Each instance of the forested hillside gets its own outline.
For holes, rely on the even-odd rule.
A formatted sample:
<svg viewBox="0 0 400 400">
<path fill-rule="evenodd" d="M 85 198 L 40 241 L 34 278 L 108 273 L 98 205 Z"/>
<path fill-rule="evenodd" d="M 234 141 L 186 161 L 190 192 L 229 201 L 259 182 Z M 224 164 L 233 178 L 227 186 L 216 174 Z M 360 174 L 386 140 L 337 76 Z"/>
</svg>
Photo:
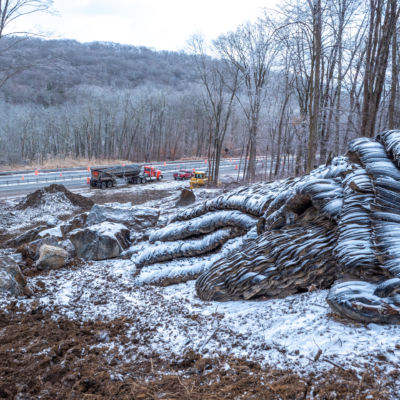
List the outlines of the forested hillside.
<svg viewBox="0 0 400 400">
<path fill-rule="evenodd" d="M 217 182 L 219 160 L 225 155 L 242 157 L 240 168 L 243 178 L 252 181 L 259 172 L 272 177 L 301 174 L 345 151 L 353 138 L 361 136 L 373 137 L 377 131 L 400 126 L 399 87 L 398 72 L 400 67 L 398 18 L 400 10 L 397 0 L 335 0 L 295 1 L 287 0 L 278 11 L 261 14 L 257 22 L 244 24 L 208 43 L 199 36 L 193 36 L 188 43 L 188 53 L 156 52 L 149 49 L 108 43 L 81 44 L 74 41 L 29 39 L 21 40 L 14 36 L 0 37 L 0 143 L 5 151 L 1 153 L 0 162 L 4 164 L 25 162 L 39 164 L 45 159 L 66 157 L 96 159 L 128 159 L 136 162 L 200 156 L 210 160 L 210 176 Z M 261 172 L 256 165 L 256 155 L 267 156 L 268 163 Z"/>
<path fill-rule="evenodd" d="M 142 47 L 124 46 L 112 43 L 96 43 L 82 44 L 75 41 L 28 39 L 13 45 L 16 39 L 1 40 L 2 49 L 11 48 L 0 53 L 0 67 L 4 77 L 9 77 L 0 91 L 0 117 L 1 140 L 8 151 L 4 152 L 0 161 L 4 163 L 36 162 L 40 163 L 43 159 L 63 156 L 130 159 L 136 161 L 180 157 L 184 155 L 203 155 L 206 151 L 206 122 L 202 114 L 204 107 L 198 90 L 199 79 L 190 56 L 184 53 L 158 52 Z"/>
<path fill-rule="evenodd" d="M 68 101 L 76 101 L 76 93 L 72 90 L 80 85 L 104 87 L 111 87 L 117 89 L 132 89 L 144 85 L 150 85 L 155 88 L 167 87 L 179 91 L 184 89 L 190 84 L 196 81 L 197 75 L 193 68 L 191 57 L 183 53 L 169 52 L 157 52 L 145 47 L 126 46 L 113 43 L 94 43 L 82 44 L 76 41 L 68 40 L 43 40 L 31 38 L 22 41 L 16 46 L 7 51 L 0 52 L 0 69 L 3 71 L 8 69 L 11 64 L 20 65 L 24 71 L 12 77 L 2 89 L 0 93 L 1 98 L 11 103 L 23 103 L 30 102 L 46 106 L 58 105 Z M 2 39 L 3 43 L 0 49 L 9 47 L 15 39 Z"/>
</svg>

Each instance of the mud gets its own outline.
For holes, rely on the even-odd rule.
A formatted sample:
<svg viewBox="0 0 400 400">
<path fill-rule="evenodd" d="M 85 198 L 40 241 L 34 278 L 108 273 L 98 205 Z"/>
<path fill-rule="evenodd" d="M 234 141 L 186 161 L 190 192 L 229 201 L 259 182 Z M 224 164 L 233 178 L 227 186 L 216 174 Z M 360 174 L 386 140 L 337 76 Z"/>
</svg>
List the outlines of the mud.
<svg viewBox="0 0 400 400">
<path fill-rule="evenodd" d="M 173 194 L 176 191 L 165 190 L 147 189 L 141 190 L 137 192 L 125 191 L 120 191 L 118 187 L 115 189 L 109 189 L 107 190 L 93 189 L 94 194 L 90 198 L 94 203 L 99 204 L 103 204 L 113 202 L 117 202 L 121 203 L 130 202 L 134 205 L 137 205 L 145 203 L 149 201 L 161 200 Z"/>
<path fill-rule="evenodd" d="M 106 322 L 77 322 L 65 318 L 54 319 L 51 314 L 45 313 L 33 304 L 31 309 L 19 309 L 13 304 L 5 311 L 0 311 L 0 398 L 7 399 L 184 399 L 192 400 L 209 399 L 353 399 L 385 400 L 390 398 L 390 382 L 399 378 L 399 373 L 395 376 L 381 376 L 379 371 L 368 369 L 360 376 L 354 370 L 345 370 L 338 365 L 329 371 L 301 376 L 298 371 L 284 371 L 271 368 L 262 368 L 256 363 L 231 357 L 205 358 L 192 351 L 168 360 L 161 359 L 157 353 L 148 358 L 141 356 L 140 347 L 146 344 L 134 340 L 129 345 L 136 356 L 134 361 L 125 361 L 110 343 L 116 342 L 122 345 L 128 343 L 125 333 L 129 327 L 136 324 L 135 318 L 121 318 Z"/>
</svg>

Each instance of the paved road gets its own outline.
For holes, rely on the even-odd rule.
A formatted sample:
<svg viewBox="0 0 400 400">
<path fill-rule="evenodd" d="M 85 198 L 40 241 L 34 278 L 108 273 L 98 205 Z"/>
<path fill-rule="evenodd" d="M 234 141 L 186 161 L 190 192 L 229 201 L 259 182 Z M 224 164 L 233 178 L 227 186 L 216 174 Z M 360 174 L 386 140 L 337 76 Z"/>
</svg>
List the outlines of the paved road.
<svg viewBox="0 0 400 400">
<path fill-rule="evenodd" d="M 42 170 L 36 176 L 34 171 L 12 171 L 4 173 L 0 173 L 0 197 L 10 197 L 23 195 L 54 183 L 62 184 L 70 190 L 78 189 L 87 187 L 87 178 L 91 176 L 87 169 L 76 169 Z M 182 168 L 191 170 L 194 168 L 198 170 L 206 170 L 207 168 L 205 161 L 193 160 L 168 162 L 166 166 L 162 163 L 151 164 L 162 171 L 165 180 L 173 180 L 173 173 Z M 222 176 L 228 174 L 235 174 L 239 161 L 236 159 L 226 159 L 221 162 L 220 170 Z M 263 161 L 259 161 L 260 165 Z"/>
</svg>

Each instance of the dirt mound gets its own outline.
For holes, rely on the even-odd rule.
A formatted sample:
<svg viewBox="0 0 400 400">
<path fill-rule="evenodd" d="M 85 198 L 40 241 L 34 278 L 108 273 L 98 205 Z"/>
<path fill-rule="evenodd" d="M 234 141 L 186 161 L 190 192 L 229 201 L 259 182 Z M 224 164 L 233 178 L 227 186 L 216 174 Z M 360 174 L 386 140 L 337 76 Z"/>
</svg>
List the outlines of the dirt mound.
<svg viewBox="0 0 400 400">
<path fill-rule="evenodd" d="M 193 192 L 192 190 L 187 189 L 183 188 L 181 192 L 180 197 L 176 204 L 177 207 L 182 206 L 186 206 L 192 204 L 196 201 L 196 197 Z"/>
<path fill-rule="evenodd" d="M 103 204 L 112 202 L 116 202 L 123 203 L 130 202 L 134 205 L 139 205 L 151 201 L 160 200 L 166 198 L 171 195 L 174 194 L 174 190 L 150 189 L 144 189 L 140 188 L 140 190 L 134 191 L 124 191 L 122 190 L 119 192 L 115 190 L 96 190 L 91 198 L 96 204 Z"/>
<path fill-rule="evenodd" d="M 62 185 L 58 184 L 52 184 L 52 185 L 45 187 L 27 195 L 25 199 L 17 205 L 17 209 L 23 210 L 29 208 L 34 208 L 39 207 L 46 202 L 46 197 L 50 194 L 57 194 L 65 196 L 66 200 L 70 202 L 72 206 L 80 208 L 85 211 L 90 209 L 94 203 L 93 201 L 83 196 L 71 192 Z"/>
<path fill-rule="evenodd" d="M 156 353 L 150 358 L 141 356 L 141 340 L 129 343 L 136 357 L 130 361 L 122 359 L 113 343 L 128 343 L 126 331 L 135 324 L 135 319 L 121 318 L 107 322 L 103 321 L 82 323 L 63 318 L 56 320 L 50 315 L 34 307 L 28 310 L 17 310 L 15 306 L 8 306 L 8 312 L 0 311 L 0 328 L 2 335 L 0 346 L 0 398 L 83 399 L 154 399 L 159 398 L 196 400 L 205 399 L 333 399 L 389 399 L 392 383 L 398 379 L 398 373 L 394 376 L 385 376 L 378 370 L 367 370 L 362 374 L 336 367 L 328 371 L 301 376 L 295 371 L 284 371 L 271 368 L 262 368 L 256 363 L 232 357 L 216 358 L 205 358 L 192 351 L 170 360 L 161 360 Z"/>
</svg>

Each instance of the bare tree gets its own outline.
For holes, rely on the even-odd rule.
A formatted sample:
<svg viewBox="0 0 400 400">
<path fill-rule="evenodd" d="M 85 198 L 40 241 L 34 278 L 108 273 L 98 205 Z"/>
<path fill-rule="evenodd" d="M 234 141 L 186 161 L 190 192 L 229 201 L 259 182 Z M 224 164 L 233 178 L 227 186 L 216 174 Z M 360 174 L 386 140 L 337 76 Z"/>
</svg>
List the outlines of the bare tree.
<svg viewBox="0 0 400 400">
<path fill-rule="evenodd" d="M 270 18 L 266 17 L 263 19 L 259 19 L 256 23 L 243 25 L 235 31 L 219 37 L 214 43 L 222 56 L 230 61 L 240 72 L 243 79 L 246 90 L 247 98 L 247 102 L 240 101 L 244 112 L 248 122 L 248 158 L 247 169 L 245 172 L 245 179 L 249 181 L 254 180 L 256 172 L 256 158 L 257 138 L 261 108 L 265 99 L 270 70 L 277 53 L 276 41 L 274 40 L 275 30 L 275 26 L 273 22 Z"/>
<path fill-rule="evenodd" d="M 25 16 L 35 13 L 49 11 L 53 3 L 53 0 L 0 0 L 0 43 L 2 43 L 1 39 L 5 37 L 12 37 L 5 44 L 0 47 L 0 54 L 8 51 L 17 45 L 29 35 L 32 35 L 32 32 L 24 31 L 18 31 L 12 30 L 13 25 L 16 21 Z M 15 62 L 11 65 L 1 71 L 0 80 L 0 88 L 12 77 L 32 67 L 32 62 L 24 60 L 19 62 Z"/>
<path fill-rule="evenodd" d="M 398 42 L 397 37 L 398 33 L 396 29 L 392 38 L 391 56 L 392 55 L 391 81 L 390 98 L 388 109 L 388 129 L 394 129 L 395 125 L 395 107 L 397 94 L 398 78 L 397 52 L 397 48 Z"/>
<path fill-rule="evenodd" d="M 397 21 L 399 17 L 400 8 L 396 0 L 370 0 L 370 12 L 368 38 L 366 45 L 365 67 L 363 85 L 363 105 L 362 110 L 361 133 L 363 136 L 372 137 L 375 135 L 375 125 L 385 80 L 391 41 L 396 28 Z"/>
<path fill-rule="evenodd" d="M 238 79 L 239 71 L 236 65 L 232 65 L 222 60 L 216 60 L 207 55 L 204 41 L 202 37 L 198 35 L 191 38 L 190 46 L 194 54 L 195 65 L 205 89 L 205 105 L 210 111 L 210 123 L 209 152 L 208 157 L 210 164 L 209 168 L 210 172 L 210 181 L 215 184 L 218 184 L 219 174 L 219 168 L 223 145 L 232 111 L 233 104 L 238 86 Z"/>
<path fill-rule="evenodd" d="M 319 158 L 320 162 L 325 162 L 328 156 L 328 145 L 334 144 L 329 153 L 339 154 L 340 148 L 341 124 L 342 108 L 342 94 L 344 81 L 347 79 L 347 74 L 351 65 L 357 48 L 360 42 L 364 37 L 362 36 L 365 19 L 358 17 L 360 9 L 360 0 L 328 0 L 326 4 L 326 14 L 323 32 L 323 44 L 322 65 L 325 70 L 325 79 L 321 84 L 321 118 L 319 130 L 320 144 L 320 151 Z M 354 25 L 357 20 L 358 30 Z M 353 40 L 347 39 L 349 35 Z M 334 138 L 332 134 L 335 133 Z"/>
<path fill-rule="evenodd" d="M 30 33 L 26 31 L 13 31 L 7 32 L 8 29 L 14 22 L 22 17 L 35 13 L 42 12 L 50 10 L 54 0 L 0 0 L 0 39 L 6 35 L 10 36 L 19 35 L 26 35 Z"/>
<path fill-rule="evenodd" d="M 321 67 L 322 39 L 322 13 L 321 0 L 307 0 L 307 2 L 312 14 L 312 33 L 313 37 L 312 42 L 311 77 L 309 112 L 309 133 L 307 153 L 307 173 L 311 171 L 314 167 L 316 154 L 316 140 L 318 132 L 319 123 L 320 101 L 320 89 Z"/>
</svg>

